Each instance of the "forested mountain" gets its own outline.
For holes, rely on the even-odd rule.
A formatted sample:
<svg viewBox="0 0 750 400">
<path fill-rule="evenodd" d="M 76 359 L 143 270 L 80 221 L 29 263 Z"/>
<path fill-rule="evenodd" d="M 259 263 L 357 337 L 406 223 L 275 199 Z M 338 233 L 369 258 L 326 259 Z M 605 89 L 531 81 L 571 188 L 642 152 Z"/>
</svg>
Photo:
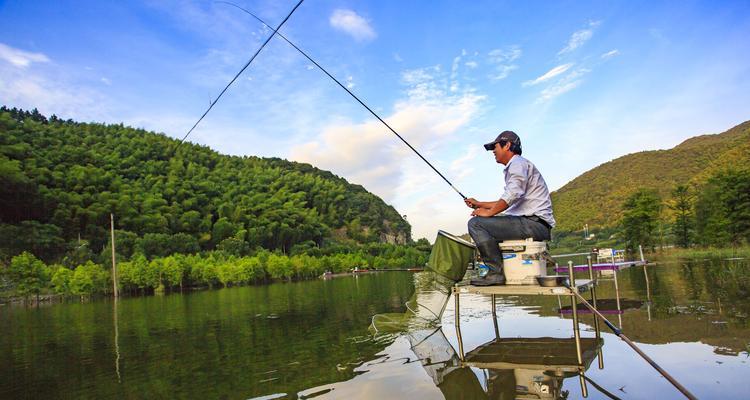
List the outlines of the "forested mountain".
<svg viewBox="0 0 750 400">
<path fill-rule="evenodd" d="M 720 134 L 704 135 L 691 138 L 669 150 L 646 151 L 627 155 L 605 163 L 579 176 L 552 194 L 554 210 L 559 230 L 580 230 L 583 225 L 604 227 L 616 225 L 621 219 L 623 202 L 634 193 L 642 189 L 653 189 L 663 199 L 668 199 L 677 185 L 700 186 L 709 178 L 729 168 L 738 169 L 750 169 L 750 120 Z"/>
<path fill-rule="evenodd" d="M 30 112 L 2 107 L 0 111 L 0 255 L 11 256 L 27 249 L 46 259 L 60 258 L 86 242 L 93 252 L 100 252 L 107 243 L 110 213 L 115 213 L 117 231 L 125 246 L 137 239 L 142 247 L 157 247 L 165 254 L 221 249 L 240 254 L 259 248 L 288 252 L 294 247 L 314 247 L 331 243 L 410 242 L 410 226 L 395 209 L 361 187 L 311 165 L 272 158 L 225 156 L 203 146 L 185 143 L 175 150 L 178 141 L 163 135 L 123 126 L 65 121 L 53 116 L 48 119 L 35 110 Z"/>
</svg>

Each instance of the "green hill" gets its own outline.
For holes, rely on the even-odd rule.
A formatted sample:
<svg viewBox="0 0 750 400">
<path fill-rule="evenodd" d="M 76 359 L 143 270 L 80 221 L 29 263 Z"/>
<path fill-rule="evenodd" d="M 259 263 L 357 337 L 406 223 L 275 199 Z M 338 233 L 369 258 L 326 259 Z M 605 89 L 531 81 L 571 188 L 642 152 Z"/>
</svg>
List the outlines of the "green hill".
<svg viewBox="0 0 750 400">
<path fill-rule="evenodd" d="M 87 240 L 93 252 L 99 252 L 107 242 L 110 213 L 114 213 L 119 236 L 125 241 L 148 237 L 152 247 L 184 253 L 229 248 L 240 254 L 259 248 L 289 251 L 295 246 L 315 247 L 333 244 L 386 242 L 405 243 L 410 240 L 410 226 L 395 209 L 364 189 L 328 172 L 309 165 L 275 158 L 243 157 L 221 155 L 207 147 L 185 143 L 173 154 L 178 141 L 163 135 L 123 126 L 65 121 L 53 116 L 48 119 L 36 111 L 30 112 L 2 107 L 0 114 L 0 255 L 9 256 L 28 249 L 40 256 L 53 260 Z"/>
<path fill-rule="evenodd" d="M 700 184 L 713 174 L 729 167 L 750 167 L 750 120 L 720 134 L 704 135 L 691 138 L 669 150 L 646 151 L 627 155 L 608 162 L 586 172 L 552 193 L 554 211 L 559 230 L 580 230 L 583 225 L 605 227 L 615 225 L 620 220 L 622 201 L 636 191 L 642 188 L 655 189 L 663 199 L 669 198 L 671 190 L 678 184 Z"/>
</svg>

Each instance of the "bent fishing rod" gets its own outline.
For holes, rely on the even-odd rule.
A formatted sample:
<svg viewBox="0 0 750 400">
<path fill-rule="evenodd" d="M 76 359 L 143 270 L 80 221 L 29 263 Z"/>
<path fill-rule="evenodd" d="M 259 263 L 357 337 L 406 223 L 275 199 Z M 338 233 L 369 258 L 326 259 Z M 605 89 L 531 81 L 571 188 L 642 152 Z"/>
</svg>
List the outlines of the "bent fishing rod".
<svg viewBox="0 0 750 400">
<path fill-rule="evenodd" d="M 216 1 L 216 3 L 223 3 L 235 7 L 248 14 L 268 28 L 272 30 L 275 34 L 284 40 L 317 67 L 344 90 L 384 125 L 395 135 L 418 156 L 436 173 L 455 191 L 465 200 L 468 199 L 459 190 L 454 187 L 452 183 L 395 130 L 357 96 L 305 52 L 288 39 L 282 34 L 278 30 L 281 26 L 281 23 L 276 30 L 260 18 L 248 10 L 236 4 L 225 1 Z"/>
<path fill-rule="evenodd" d="M 210 111 L 228 89 L 249 66 L 278 31 L 286 22 L 302 3 L 305 0 L 300 0 L 289 13 L 275 29 L 271 28 L 273 32 L 262 44 L 258 49 L 240 70 L 219 94 L 217 98 L 211 102 L 208 108 L 195 123 L 186 134 L 178 143 L 174 150 L 173 155 L 179 147 L 186 139 L 203 119 Z"/>
<path fill-rule="evenodd" d="M 625 342 L 643 358 L 676 388 L 689 399 L 694 400 L 698 400 L 695 396 L 676 380 L 640 349 L 618 328 L 614 325 L 584 298 L 576 289 L 573 284 L 567 286 L 578 299 L 608 326 L 613 333 Z"/>
</svg>

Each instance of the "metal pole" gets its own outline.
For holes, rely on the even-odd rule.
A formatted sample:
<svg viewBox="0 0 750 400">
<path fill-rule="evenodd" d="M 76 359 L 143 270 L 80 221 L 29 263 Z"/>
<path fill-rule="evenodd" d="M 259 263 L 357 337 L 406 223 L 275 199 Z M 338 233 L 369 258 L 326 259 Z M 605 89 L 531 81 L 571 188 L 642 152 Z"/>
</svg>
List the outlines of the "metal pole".
<svg viewBox="0 0 750 400">
<path fill-rule="evenodd" d="M 492 293 L 491 297 L 492 307 L 492 314 L 494 327 L 496 338 L 496 340 L 499 340 L 499 329 L 497 320 L 496 309 L 496 295 Z"/>
<path fill-rule="evenodd" d="M 618 313 L 618 319 L 620 327 L 622 327 L 622 320 L 621 307 L 619 289 L 617 275 L 618 272 L 617 267 L 613 266 L 613 270 L 614 282 L 616 294 L 616 302 Z"/>
<path fill-rule="evenodd" d="M 119 294 L 118 291 L 117 273 L 116 264 L 115 240 L 114 231 L 114 218 L 112 213 L 110 214 L 111 220 L 111 246 L 112 268 L 113 290 L 114 297 L 117 298 Z"/>
<path fill-rule="evenodd" d="M 598 365 L 600 370 L 604 368 L 603 357 L 603 352 L 602 347 L 598 346 L 601 336 L 599 322 L 595 315 L 594 318 L 594 324 L 596 337 L 596 341 L 598 348 Z M 591 255 L 587 256 L 587 261 L 589 273 L 589 276 L 592 282 L 594 282 L 593 265 L 592 259 Z M 597 308 L 596 289 L 596 283 L 592 283 L 591 290 L 591 298 L 594 308 Z"/>
<path fill-rule="evenodd" d="M 587 390 L 584 378 L 583 377 L 583 363 L 578 319 L 577 304 L 576 297 L 572 294 L 577 292 L 577 287 L 575 283 L 573 272 L 573 265 L 572 261 L 569 261 L 568 266 L 568 270 L 570 278 L 570 288 L 571 294 L 570 296 L 572 309 L 573 323 L 573 328 L 576 347 L 576 352 L 577 360 L 580 371 L 579 378 L 583 397 L 587 397 Z"/>
<path fill-rule="evenodd" d="M 651 303 L 650 288 L 649 279 L 647 271 L 647 265 L 645 264 L 644 263 L 643 267 L 646 285 L 647 297 L 647 308 L 648 320 L 651 321 Z"/>
<path fill-rule="evenodd" d="M 464 362 L 464 353 L 463 346 L 462 337 L 460 329 L 460 317 L 459 312 L 460 308 L 459 299 L 459 293 L 458 288 L 454 285 L 453 290 L 455 301 L 455 309 L 454 313 L 455 317 L 454 323 L 456 330 L 457 339 L 459 347 L 459 352 L 460 360 Z"/>
</svg>

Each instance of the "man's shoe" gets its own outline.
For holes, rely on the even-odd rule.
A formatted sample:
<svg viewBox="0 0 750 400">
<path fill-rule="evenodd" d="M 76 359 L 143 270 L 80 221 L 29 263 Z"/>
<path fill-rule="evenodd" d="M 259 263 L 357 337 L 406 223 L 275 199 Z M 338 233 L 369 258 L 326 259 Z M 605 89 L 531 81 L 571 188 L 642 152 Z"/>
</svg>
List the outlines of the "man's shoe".
<svg viewBox="0 0 750 400">
<path fill-rule="evenodd" d="M 501 273 L 493 272 L 495 271 L 490 271 L 487 275 L 481 278 L 472 280 L 470 282 L 471 285 L 476 286 L 486 286 L 501 285 L 505 285 L 506 281 L 505 276 Z"/>
</svg>

